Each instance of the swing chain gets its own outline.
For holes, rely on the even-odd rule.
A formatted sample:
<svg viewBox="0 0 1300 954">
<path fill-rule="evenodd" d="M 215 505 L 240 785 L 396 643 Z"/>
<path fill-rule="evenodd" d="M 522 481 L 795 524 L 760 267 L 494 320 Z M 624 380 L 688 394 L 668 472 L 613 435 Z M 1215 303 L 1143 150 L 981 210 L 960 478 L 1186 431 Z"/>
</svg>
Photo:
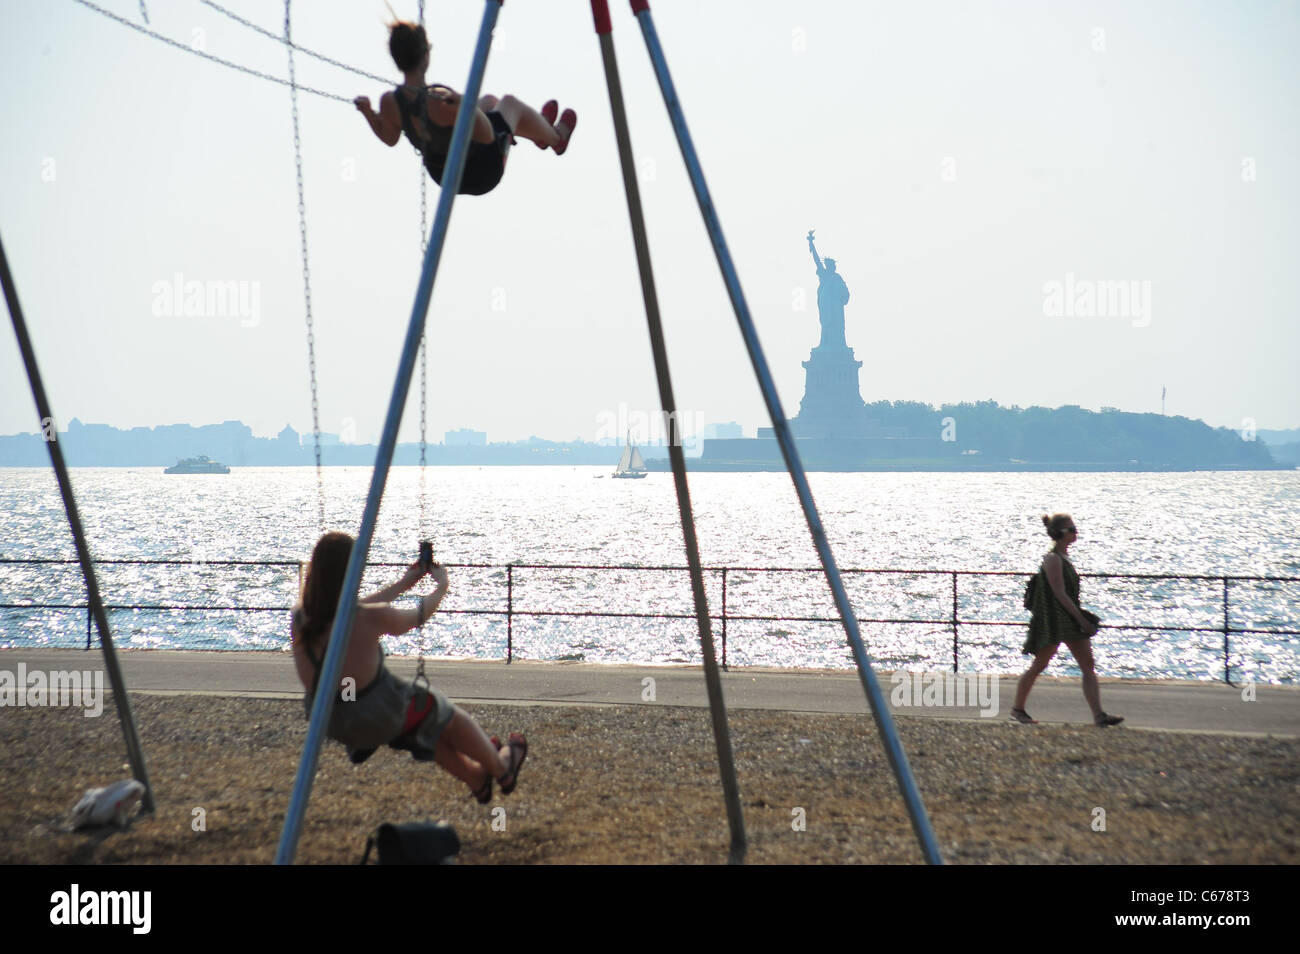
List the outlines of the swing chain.
<svg viewBox="0 0 1300 954">
<path fill-rule="evenodd" d="M 386 85 L 390 82 L 388 78 L 362 70 L 324 55 L 298 44 L 293 44 L 293 49 L 335 67 Z M 199 0 L 205 5 L 237 23 L 257 33 L 272 39 L 280 39 L 272 31 L 265 29 L 228 9 L 212 0 Z M 144 0 L 140 0 L 143 11 Z M 342 97 L 334 97 L 349 102 Z"/>
<path fill-rule="evenodd" d="M 420 353 L 420 372 L 421 384 L 420 405 L 419 512 L 418 528 L 421 540 L 427 539 L 426 526 L 426 476 L 427 454 L 426 429 L 427 411 L 427 355 L 426 340 L 422 334 Z"/>
<path fill-rule="evenodd" d="M 285 0 L 284 40 L 288 53 L 289 84 L 291 93 L 293 136 L 294 145 L 304 291 L 313 434 L 317 489 L 319 526 L 323 534 L 326 526 L 319 417 L 319 409 L 310 277 L 303 172 L 296 79 L 292 44 L 290 38 L 291 0 Z"/>
<path fill-rule="evenodd" d="M 427 334 L 422 330 L 420 349 L 420 438 L 418 522 L 419 539 L 423 540 L 428 539 L 426 517 L 427 411 Z M 426 225 L 427 221 L 427 184 L 424 167 L 422 163 L 418 167 L 420 178 L 420 245 L 422 262 L 427 251 Z M 421 3 L 421 23 L 423 18 L 423 3 Z"/>
<path fill-rule="evenodd" d="M 175 48 L 238 71 L 250 76 L 284 86 L 290 86 L 290 81 L 214 55 L 191 45 L 179 41 L 127 19 L 101 7 L 90 0 L 72 0 L 76 3 L 135 31 Z M 299 84 L 296 89 L 350 105 L 353 99 L 306 85 Z"/>
</svg>

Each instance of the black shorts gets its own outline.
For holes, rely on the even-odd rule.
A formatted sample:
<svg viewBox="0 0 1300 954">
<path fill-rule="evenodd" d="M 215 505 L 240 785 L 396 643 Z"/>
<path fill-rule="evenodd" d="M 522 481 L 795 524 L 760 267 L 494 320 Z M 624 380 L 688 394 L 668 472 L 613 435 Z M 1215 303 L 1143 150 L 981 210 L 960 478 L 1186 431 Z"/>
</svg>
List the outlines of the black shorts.
<svg viewBox="0 0 1300 954">
<path fill-rule="evenodd" d="M 499 111 L 492 110 L 486 113 L 492 127 L 495 139 L 490 143 L 471 142 L 469 148 L 458 194 L 481 195 L 491 191 L 501 180 L 504 170 L 506 157 L 514 139 L 508 124 Z M 425 155 L 425 165 L 433 179 L 441 186 L 446 155 Z"/>
</svg>

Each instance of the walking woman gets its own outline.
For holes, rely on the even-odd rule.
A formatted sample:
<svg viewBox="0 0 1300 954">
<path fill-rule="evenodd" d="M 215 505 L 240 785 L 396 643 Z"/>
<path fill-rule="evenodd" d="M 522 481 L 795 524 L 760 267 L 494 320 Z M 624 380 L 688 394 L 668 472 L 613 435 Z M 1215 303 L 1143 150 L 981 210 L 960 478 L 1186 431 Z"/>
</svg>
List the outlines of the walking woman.
<svg viewBox="0 0 1300 954">
<path fill-rule="evenodd" d="M 1069 514 L 1059 513 L 1051 517 L 1042 517 L 1047 532 L 1056 544 L 1044 557 L 1033 588 L 1029 634 L 1021 652 L 1034 658 L 1019 682 L 1011 718 L 1020 723 L 1037 724 L 1024 709 L 1035 679 L 1046 669 L 1062 641 L 1066 644 L 1082 671 L 1082 689 L 1096 725 L 1104 727 L 1120 724 L 1124 718 L 1106 713 L 1101 707 L 1098 681 L 1095 672 L 1090 639 L 1097 629 L 1098 618 L 1080 608 L 1079 576 L 1068 557 L 1068 549 L 1079 538 L 1075 522 Z"/>
</svg>

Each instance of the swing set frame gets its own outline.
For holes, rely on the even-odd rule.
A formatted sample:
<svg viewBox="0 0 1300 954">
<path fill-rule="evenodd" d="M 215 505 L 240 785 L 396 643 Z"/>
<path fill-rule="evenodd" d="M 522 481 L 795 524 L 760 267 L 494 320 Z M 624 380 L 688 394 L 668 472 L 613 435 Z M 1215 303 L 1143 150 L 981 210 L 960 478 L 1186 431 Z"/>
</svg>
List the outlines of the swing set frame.
<svg viewBox="0 0 1300 954">
<path fill-rule="evenodd" d="M 941 865 L 942 857 L 884 695 L 868 657 L 856 619 L 819 514 L 721 228 L 651 16 L 648 0 L 630 0 L 631 10 L 640 27 L 671 121 L 774 431 L 845 630 L 871 712 L 926 862 Z M 589 0 L 603 60 L 661 402 L 669 427 L 669 452 L 692 585 L 711 714 L 730 831 L 729 861 L 743 862 L 747 841 L 722 688 L 715 652 L 687 478 L 684 453 L 615 52 L 607 0 Z M 320 676 L 321 685 L 337 685 L 357 606 L 360 586 L 418 356 L 424 389 L 424 327 L 454 202 L 464 169 L 476 105 L 480 94 L 494 27 L 504 0 L 487 0 L 444 171 L 444 177 L 379 445 L 361 525 L 351 553 Z M 154 797 L 67 469 L 56 439 L 46 440 L 62 493 L 119 712 L 134 776 L 145 785 L 142 809 L 153 811 Z M 275 859 L 276 864 L 293 863 L 335 697 L 333 692 L 317 692 L 312 706 L 309 727 Z M 27 332 L 4 248 L 0 242 L 0 278 L 42 423 L 54 420 Z M 296 130 L 296 96 L 286 0 L 285 42 L 289 47 Z M 306 274 L 305 221 L 302 252 Z M 156 35 L 115 16 L 131 28 Z M 422 400 L 421 439 L 424 443 L 424 417 Z"/>
<path fill-rule="evenodd" d="M 648 0 L 630 0 L 631 10 L 639 24 L 780 447 L 839 612 L 870 707 L 926 862 L 942 864 L 940 851 L 885 698 L 866 653 L 856 619 L 826 535 L 720 225 L 651 16 Z M 674 396 L 612 36 L 613 25 L 606 0 L 589 0 L 606 73 L 661 402 L 669 423 L 669 451 L 691 577 L 710 707 L 731 836 L 729 861 L 743 862 L 747 842 L 719 672 L 715 655 Z M 372 538 L 421 341 L 453 205 L 465 164 L 476 103 L 480 94 L 494 28 L 504 0 L 487 0 L 444 169 L 444 178 L 390 400 L 362 521 L 350 557 L 320 677 L 322 686 L 338 684 L 348 634 L 354 622 L 361 579 Z M 290 864 L 294 859 L 335 694 L 317 692 L 275 863 Z"/>
</svg>

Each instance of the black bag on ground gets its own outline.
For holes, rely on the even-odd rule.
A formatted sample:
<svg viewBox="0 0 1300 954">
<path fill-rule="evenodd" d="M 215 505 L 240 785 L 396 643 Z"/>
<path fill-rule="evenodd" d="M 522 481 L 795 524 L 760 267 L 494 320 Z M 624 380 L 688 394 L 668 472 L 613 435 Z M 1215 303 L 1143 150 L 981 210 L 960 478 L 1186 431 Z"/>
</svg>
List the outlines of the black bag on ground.
<svg viewBox="0 0 1300 954">
<path fill-rule="evenodd" d="M 460 851 L 461 844 L 453 826 L 444 822 L 415 822 L 396 825 L 384 823 L 367 840 L 365 852 L 360 863 L 365 865 L 368 861 L 372 848 L 378 848 L 378 865 L 418 865 L 453 864 L 455 855 Z"/>
</svg>

